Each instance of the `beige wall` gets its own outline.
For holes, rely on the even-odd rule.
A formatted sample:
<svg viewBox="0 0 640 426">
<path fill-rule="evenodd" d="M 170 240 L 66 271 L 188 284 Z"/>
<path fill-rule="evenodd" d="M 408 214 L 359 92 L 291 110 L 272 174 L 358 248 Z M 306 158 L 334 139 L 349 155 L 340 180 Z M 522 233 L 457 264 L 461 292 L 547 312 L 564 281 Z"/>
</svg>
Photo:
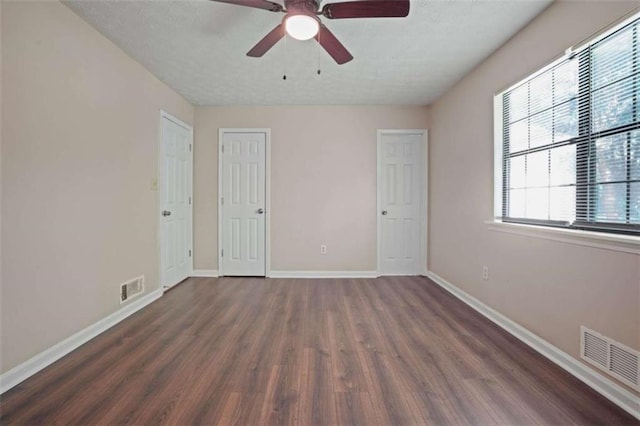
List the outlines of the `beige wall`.
<svg viewBox="0 0 640 426">
<path fill-rule="evenodd" d="M 631 254 L 491 231 L 484 222 L 493 216 L 493 136 L 492 95 L 553 60 L 566 49 L 638 6 L 638 2 L 607 2 L 557 2 L 436 102 L 431 110 L 430 155 L 430 198 L 429 269 L 573 356 L 579 357 L 579 326 L 584 325 L 609 336 L 633 348 L 640 349 L 640 256 Z M 481 277 L 483 264 L 490 268 L 490 281 L 484 282 Z"/>
<path fill-rule="evenodd" d="M 195 116 L 194 181 L 194 260 L 196 269 L 217 269 L 217 187 L 218 161 L 217 148 L 219 128 L 271 128 L 271 269 L 281 271 L 376 271 L 376 147 L 377 129 L 392 128 L 427 128 L 428 110 L 424 107 L 370 107 L 296 106 L 292 107 L 218 107 L 196 108 Z M 320 244 L 327 244 L 327 255 L 320 255 Z"/>
<path fill-rule="evenodd" d="M 2 187 L 1 183 L 2 169 L 1 165 L 2 161 L 2 102 L 0 101 L 0 237 L 1 239 L 2 219 Z M 2 99 L 2 74 L 3 76 L 2 67 L 2 38 L 2 6 L 0 0 L 0 100 Z M 1 332 L 1 318 L 2 296 L 2 287 L 1 283 L 2 271 L 2 245 L 0 241 L 0 334 Z M 0 363 L 2 358 L 0 352 Z M 0 367 L 0 373 L 2 372 L 1 365 Z"/>
<path fill-rule="evenodd" d="M 490 231 L 484 221 L 492 216 L 492 94 L 553 59 L 566 48 L 632 8 L 636 3 L 558 2 L 428 109 L 415 107 L 216 107 L 195 109 L 140 66 L 58 2 L 1 2 L 1 201 L 0 373 L 5 371 L 120 308 L 117 287 L 124 280 L 144 273 L 148 292 L 158 288 L 157 221 L 157 193 L 151 190 L 151 180 L 156 177 L 159 110 L 163 109 L 188 122 L 195 121 L 194 253 L 195 269 L 217 269 L 217 140 L 219 127 L 263 127 L 272 128 L 272 265 L 273 270 L 373 271 L 376 267 L 376 128 L 430 128 L 430 269 L 569 353 L 577 357 L 581 323 L 639 349 L 640 256 Z M 490 266 L 490 282 L 481 281 L 482 265 Z M 319 255 L 319 244 L 327 244 L 328 255 Z"/>
<path fill-rule="evenodd" d="M 188 122 L 193 122 L 193 107 L 59 2 L 2 2 L 2 157 L 1 178 L 2 188 L 1 362 L 0 371 L 4 372 L 78 331 L 119 309 L 119 283 L 144 273 L 148 292 L 158 288 L 157 193 L 151 190 L 151 180 L 156 177 L 159 113 L 163 109 Z"/>
</svg>

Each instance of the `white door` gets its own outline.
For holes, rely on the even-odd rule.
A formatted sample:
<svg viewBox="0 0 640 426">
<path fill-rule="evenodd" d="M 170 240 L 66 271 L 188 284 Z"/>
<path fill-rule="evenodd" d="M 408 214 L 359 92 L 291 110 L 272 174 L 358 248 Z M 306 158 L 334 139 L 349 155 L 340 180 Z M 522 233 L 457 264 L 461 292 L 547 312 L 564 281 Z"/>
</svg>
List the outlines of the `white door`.
<svg viewBox="0 0 640 426">
<path fill-rule="evenodd" d="M 381 275 L 416 275 L 421 273 L 423 262 L 423 254 L 421 248 L 423 235 L 422 204 L 426 192 L 423 182 L 423 155 L 424 133 L 418 132 L 411 133 L 396 131 L 380 131 L 378 138 L 378 165 L 379 169 L 378 184 L 378 270 Z"/>
<path fill-rule="evenodd" d="M 266 269 L 265 218 L 268 213 L 266 209 L 266 132 L 241 132 L 223 131 L 221 139 L 221 197 L 220 202 L 221 222 L 221 274 L 225 276 L 265 276 Z"/>
<path fill-rule="evenodd" d="M 161 159 L 160 205 L 161 229 L 160 242 L 161 250 L 161 282 L 163 287 L 171 287 L 185 279 L 191 274 L 192 264 L 192 223 L 191 187 L 192 167 L 192 128 L 167 115 L 162 114 Z"/>
</svg>

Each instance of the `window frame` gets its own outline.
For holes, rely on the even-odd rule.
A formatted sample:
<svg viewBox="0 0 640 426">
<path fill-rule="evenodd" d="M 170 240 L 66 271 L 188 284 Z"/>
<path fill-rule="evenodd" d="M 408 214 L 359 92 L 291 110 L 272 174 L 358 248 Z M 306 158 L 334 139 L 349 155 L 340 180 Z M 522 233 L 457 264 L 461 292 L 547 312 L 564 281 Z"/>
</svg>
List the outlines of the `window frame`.
<svg viewBox="0 0 640 426">
<path fill-rule="evenodd" d="M 580 104 L 586 101 L 588 108 L 587 112 L 582 111 L 578 116 L 578 135 L 566 142 L 576 146 L 576 158 L 590 152 L 593 156 L 595 141 L 599 138 L 627 133 L 627 144 L 629 144 L 631 131 L 640 131 L 640 120 L 628 125 L 592 133 L 592 106 L 590 76 L 592 66 L 590 49 L 600 41 L 640 19 L 640 9 L 634 11 L 596 36 L 590 38 L 576 47 L 567 49 L 565 53 L 550 63 L 494 95 L 494 218 L 491 224 L 502 223 L 513 225 L 521 225 L 530 228 L 567 230 L 574 237 L 583 233 L 588 236 L 601 234 L 607 239 L 616 241 L 608 237 L 624 234 L 621 240 L 627 245 L 630 240 L 633 246 L 636 238 L 640 244 L 640 224 L 625 224 L 595 221 L 591 208 L 594 202 L 592 187 L 596 184 L 591 177 L 584 178 L 595 173 L 595 162 L 576 162 L 576 188 L 581 187 L 580 178 L 586 190 L 576 191 L 575 206 L 576 217 L 573 223 L 562 221 L 509 218 L 507 214 L 508 202 L 504 202 L 504 197 L 508 197 L 507 183 L 505 156 L 510 156 L 508 141 L 505 137 L 504 127 L 508 125 L 504 105 L 505 94 L 560 65 L 567 60 L 577 58 L 578 65 L 576 101 Z M 626 212 L 628 221 L 630 212 L 630 183 L 627 179 Z M 633 32 L 635 45 L 640 47 L 640 22 Z M 637 68 L 640 63 L 640 48 L 634 51 L 634 64 Z M 634 101 L 633 113 L 636 118 L 640 114 Z M 544 146 L 551 150 L 554 145 L 553 141 Z M 630 171 L 627 158 L 627 178 Z"/>
</svg>

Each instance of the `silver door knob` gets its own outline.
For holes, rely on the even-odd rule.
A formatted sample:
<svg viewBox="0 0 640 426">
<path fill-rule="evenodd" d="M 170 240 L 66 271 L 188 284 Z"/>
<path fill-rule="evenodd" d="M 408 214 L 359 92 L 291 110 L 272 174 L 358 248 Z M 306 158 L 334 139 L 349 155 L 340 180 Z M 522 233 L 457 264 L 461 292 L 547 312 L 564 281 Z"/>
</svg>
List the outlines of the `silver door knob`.
<svg viewBox="0 0 640 426">
<path fill-rule="evenodd" d="M 171 215 L 171 211 L 163 210 L 162 212 L 162 216 L 169 216 Z"/>
<path fill-rule="evenodd" d="M 380 213 L 383 215 L 387 215 L 388 213 L 388 211 L 386 210 L 384 210 Z"/>
<path fill-rule="evenodd" d="M 263 208 L 259 208 L 257 211 L 258 214 L 262 214 L 264 213 L 264 209 Z"/>
</svg>

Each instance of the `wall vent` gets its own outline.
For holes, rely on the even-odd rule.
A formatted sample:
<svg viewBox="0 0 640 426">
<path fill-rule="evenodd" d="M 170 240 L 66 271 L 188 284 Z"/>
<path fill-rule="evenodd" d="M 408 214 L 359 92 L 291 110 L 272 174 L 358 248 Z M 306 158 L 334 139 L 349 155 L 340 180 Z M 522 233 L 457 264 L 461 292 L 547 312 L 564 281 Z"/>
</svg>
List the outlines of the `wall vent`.
<svg viewBox="0 0 640 426">
<path fill-rule="evenodd" d="M 581 358 L 621 381 L 636 390 L 640 391 L 640 352 L 630 348 L 601 334 L 582 326 L 581 329 Z"/>
<path fill-rule="evenodd" d="M 140 276 L 121 284 L 120 291 L 120 304 L 144 292 L 144 276 Z"/>
</svg>

